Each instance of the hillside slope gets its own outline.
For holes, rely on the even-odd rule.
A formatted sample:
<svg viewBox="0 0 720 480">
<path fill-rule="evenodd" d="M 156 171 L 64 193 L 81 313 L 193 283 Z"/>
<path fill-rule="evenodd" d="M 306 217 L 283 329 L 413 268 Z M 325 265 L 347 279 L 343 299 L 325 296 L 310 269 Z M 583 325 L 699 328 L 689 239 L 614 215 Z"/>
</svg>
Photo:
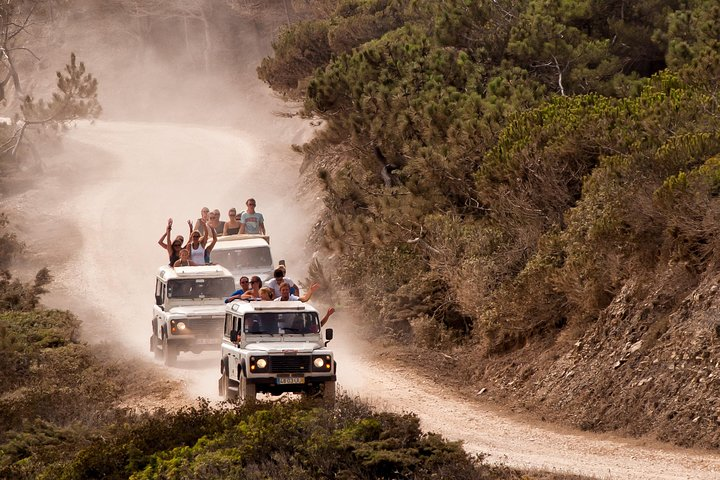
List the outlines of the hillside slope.
<svg viewBox="0 0 720 480">
<path fill-rule="evenodd" d="M 471 379 L 497 398 L 586 429 L 652 436 L 681 445 L 717 448 L 717 404 L 720 391 L 715 372 L 717 334 L 712 319 L 720 220 L 720 179 L 718 7 L 705 2 L 642 1 L 632 4 L 586 2 L 569 9 L 564 2 L 418 2 L 369 0 L 328 2 L 315 20 L 298 23 L 280 36 L 258 72 L 276 90 L 305 100 L 305 112 L 324 121 L 324 133 L 303 148 L 307 175 L 317 177 L 325 189 L 325 211 L 314 235 L 326 260 L 324 267 L 369 315 L 373 331 L 387 332 L 416 348 L 452 354 L 454 369 L 439 373 Z"/>
</svg>

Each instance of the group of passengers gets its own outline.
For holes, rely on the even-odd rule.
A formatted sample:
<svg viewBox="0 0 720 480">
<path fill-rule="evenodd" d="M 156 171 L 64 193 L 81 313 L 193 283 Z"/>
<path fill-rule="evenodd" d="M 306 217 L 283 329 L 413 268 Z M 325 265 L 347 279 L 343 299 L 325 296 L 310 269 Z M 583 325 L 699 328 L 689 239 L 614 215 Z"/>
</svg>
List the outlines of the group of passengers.
<svg viewBox="0 0 720 480">
<path fill-rule="evenodd" d="M 158 244 L 168 252 L 169 258 L 169 265 L 173 267 L 203 265 L 210 264 L 210 256 L 219 236 L 239 234 L 255 234 L 266 235 L 263 215 L 255 211 L 256 203 L 255 198 L 251 198 L 246 201 L 246 210 L 238 214 L 234 207 L 229 210 L 229 221 L 220 221 L 220 211 L 216 209 L 212 211 L 207 207 L 201 208 L 201 215 L 194 224 L 189 219 L 190 240 L 184 245 L 184 236 L 178 235 L 171 243 L 173 219 L 169 218 L 164 235 L 159 239 Z"/>
<path fill-rule="evenodd" d="M 216 209 L 212 211 L 207 207 L 201 208 L 201 215 L 193 225 L 191 220 L 187 221 L 190 232 L 190 240 L 183 246 L 184 236 L 178 235 L 171 243 L 173 221 L 170 217 L 164 234 L 157 243 L 166 250 L 169 256 L 169 266 L 176 267 L 206 265 L 210 263 L 210 256 L 219 236 L 239 234 L 255 234 L 266 235 L 263 215 L 255 211 L 256 203 L 255 198 L 249 198 L 246 202 L 246 210 L 238 214 L 235 208 L 228 210 L 229 221 L 220 221 L 220 211 Z M 283 263 L 274 270 L 273 277 L 263 286 L 261 278 L 257 276 L 248 277 L 243 275 L 240 279 L 240 289 L 232 293 L 225 301 L 227 303 L 237 299 L 269 301 L 309 301 L 315 291 L 320 288 L 319 284 L 312 284 L 305 295 L 301 295 L 299 285 L 285 275 L 287 269 Z M 326 323 L 335 310 L 331 307 L 321 321 L 321 326 Z"/>
<path fill-rule="evenodd" d="M 225 304 L 240 299 L 250 301 L 294 301 L 307 302 L 320 287 L 317 283 L 311 285 L 308 290 L 304 295 L 300 295 L 300 286 L 285 276 L 286 268 L 284 264 L 280 264 L 274 271 L 272 279 L 263 286 L 260 276 L 253 276 L 249 278 L 246 276 L 239 277 L 240 288 L 225 299 Z M 321 321 L 321 326 L 325 325 L 329 318 L 335 311 L 331 306 Z"/>
</svg>

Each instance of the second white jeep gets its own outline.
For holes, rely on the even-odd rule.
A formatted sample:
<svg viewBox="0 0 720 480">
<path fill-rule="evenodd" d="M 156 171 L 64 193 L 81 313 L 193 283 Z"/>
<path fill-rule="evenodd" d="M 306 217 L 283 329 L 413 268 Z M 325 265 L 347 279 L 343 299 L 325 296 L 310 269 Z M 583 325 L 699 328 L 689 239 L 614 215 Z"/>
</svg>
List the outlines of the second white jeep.
<svg viewBox="0 0 720 480">
<path fill-rule="evenodd" d="M 150 340 L 150 347 L 156 358 L 163 359 L 166 365 L 174 365 L 179 352 L 186 351 L 198 353 L 204 350 L 218 349 L 221 341 L 225 311 L 224 299 L 234 291 L 235 284 L 232 274 L 226 269 L 218 265 L 173 267 L 165 266 L 161 267 L 156 274 L 155 303 L 153 310 L 152 333 Z"/>
<path fill-rule="evenodd" d="M 250 277 L 257 274 L 263 282 L 272 278 L 274 267 L 268 235 L 238 234 L 219 237 L 211 255 L 212 262 L 228 269 L 234 276 L 236 280 L 236 285 L 239 289 L 237 282 L 241 276 Z"/>
</svg>

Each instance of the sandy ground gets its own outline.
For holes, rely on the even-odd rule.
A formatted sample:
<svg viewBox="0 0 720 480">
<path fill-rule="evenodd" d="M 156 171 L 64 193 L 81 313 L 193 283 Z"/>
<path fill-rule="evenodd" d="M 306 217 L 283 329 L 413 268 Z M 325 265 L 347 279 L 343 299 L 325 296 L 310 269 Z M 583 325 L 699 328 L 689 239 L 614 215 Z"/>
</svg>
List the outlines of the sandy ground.
<svg viewBox="0 0 720 480">
<path fill-rule="evenodd" d="M 76 312 L 84 322 L 84 337 L 91 342 L 121 343 L 132 356 L 152 362 L 149 343 L 155 269 L 166 261 L 166 252 L 157 245 L 168 217 L 175 218 L 175 233 L 187 234 L 186 219 L 196 219 L 202 206 L 220 209 L 225 219 L 229 207 L 241 207 L 250 195 L 258 200 L 258 210 L 264 214 L 275 258 L 287 258 L 290 278 L 303 279 L 309 253 L 303 244 L 313 223 L 311 198 L 306 206 L 296 198 L 300 157 L 290 151 L 289 143 L 298 143 L 307 132 L 307 125 L 298 120 L 283 119 L 266 115 L 246 131 L 187 125 L 107 122 L 79 125 L 65 138 L 63 152 L 46 160 L 46 172 L 36 186 L 19 195 L 3 198 L 0 208 L 8 212 L 35 255 L 32 263 L 52 265 L 56 280 L 44 303 Z M 609 479 L 720 479 L 720 456 L 677 449 L 643 446 L 639 442 L 550 429 L 535 422 L 498 414 L 496 410 L 480 402 L 471 401 L 373 354 L 373 349 L 356 336 L 351 323 L 351 312 L 341 311 L 330 321 L 335 330 L 334 348 L 338 356 L 340 388 L 387 410 L 417 413 L 425 430 L 437 432 L 452 440 L 463 440 L 468 451 L 486 454 L 489 461 L 518 466 L 577 473 Z M 185 386 L 187 399 L 203 396 L 217 401 L 218 353 L 208 352 L 199 355 L 181 353 L 176 369 L 155 365 Z"/>
</svg>

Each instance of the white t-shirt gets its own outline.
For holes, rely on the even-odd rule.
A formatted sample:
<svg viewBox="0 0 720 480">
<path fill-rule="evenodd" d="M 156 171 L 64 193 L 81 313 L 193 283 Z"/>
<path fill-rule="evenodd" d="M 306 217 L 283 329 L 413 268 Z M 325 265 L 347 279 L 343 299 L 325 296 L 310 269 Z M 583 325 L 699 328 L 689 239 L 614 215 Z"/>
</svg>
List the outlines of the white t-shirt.
<svg viewBox="0 0 720 480">
<path fill-rule="evenodd" d="M 197 249 L 193 248 L 190 244 L 191 256 L 191 260 L 197 265 L 205 265 L 205 248 L 200 244 Z"/>
<path fill-rule="evenodd" d="M 289 301 L 299 301 L 299 297 L 295 295 L 290 294 L 288 300 Z M 276 297 L 278 298 L 274 298 L 274 301 L 282 301 L 281 297 Z"/>
<path fill-rule="evenodd" d="M 266 282 L 266 286 L 272 288 L 274 291 L 276 298 L 280 297 L 280 288 L 277 279 L 273 278 Z M 287 277 L 283 277 L 284 282 L 288 284 L 292 292 L 292 288 L 295 287 L 295 283 Z"/>
</svg>

